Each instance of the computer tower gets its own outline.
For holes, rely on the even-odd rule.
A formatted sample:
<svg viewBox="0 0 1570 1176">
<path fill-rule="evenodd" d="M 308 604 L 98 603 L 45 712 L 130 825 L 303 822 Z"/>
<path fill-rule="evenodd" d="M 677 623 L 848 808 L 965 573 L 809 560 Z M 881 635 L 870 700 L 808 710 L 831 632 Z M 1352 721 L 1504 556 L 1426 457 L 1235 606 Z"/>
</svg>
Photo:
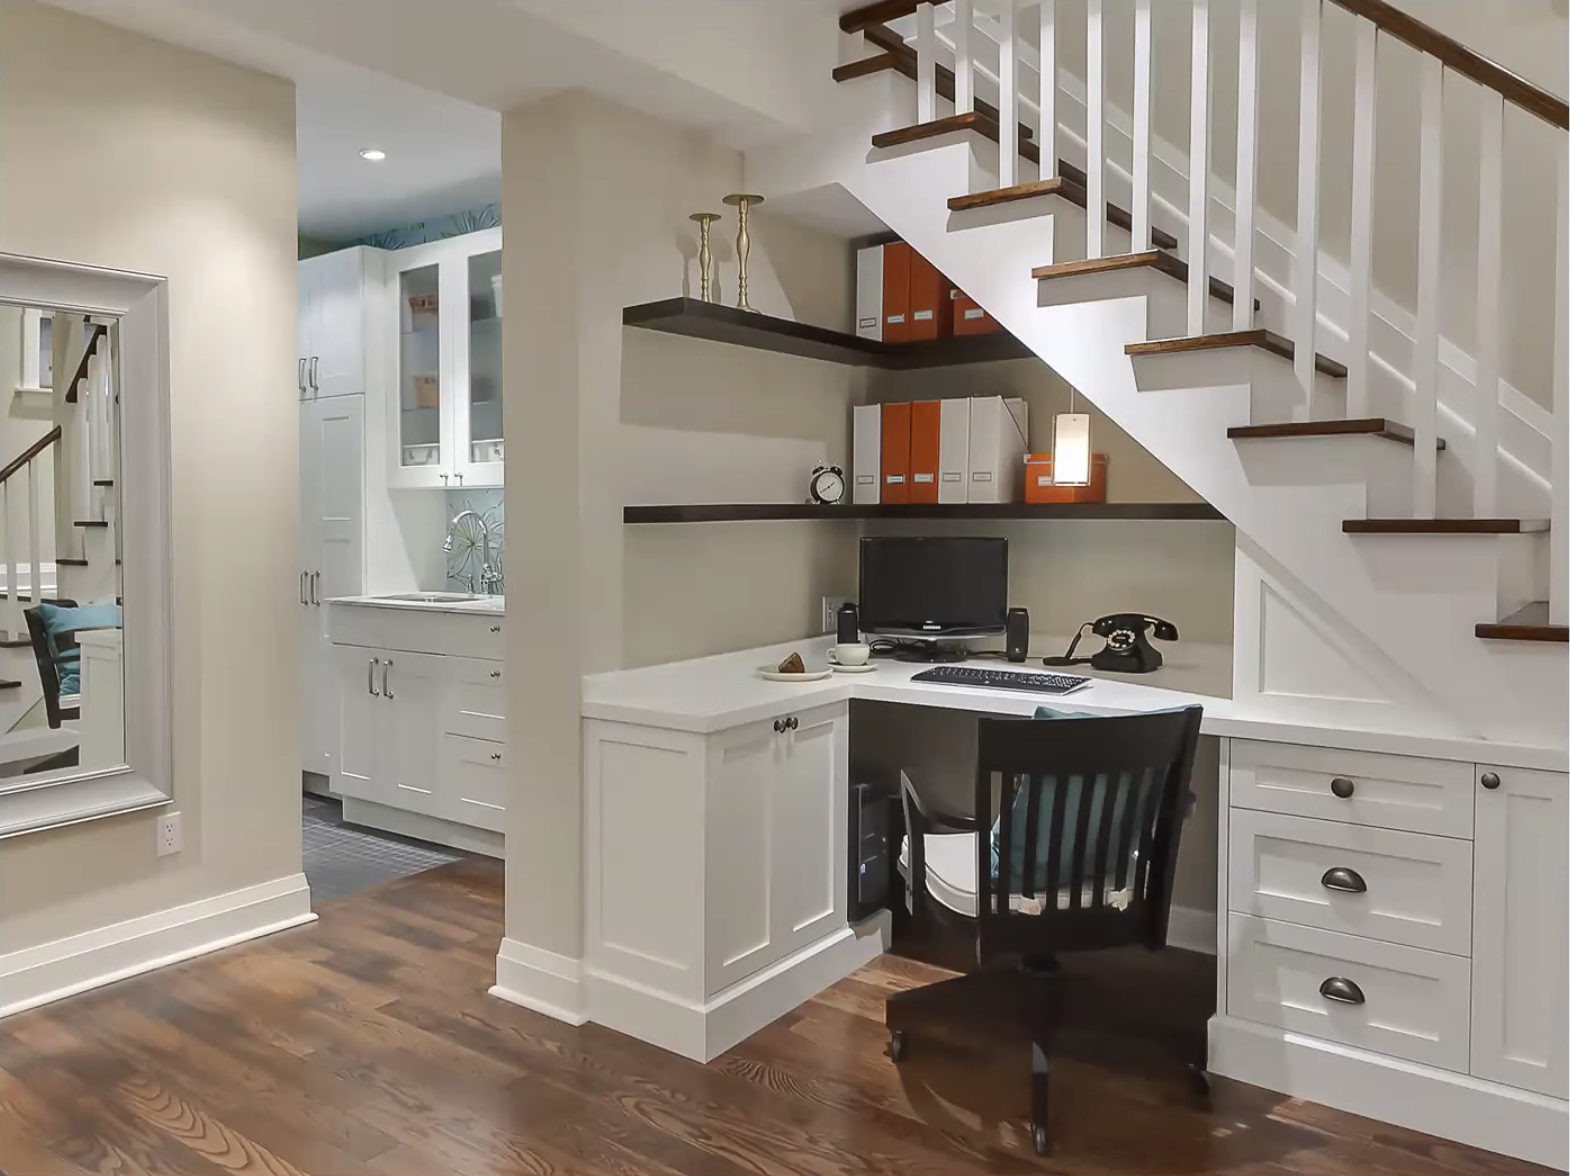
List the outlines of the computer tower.
<svg viewBox="0 0 1570 1176">
<path fill-rule="evenodd" d="M 865 783 L 854 783 L 850 789 L 848 864 L 848 913 L 850 922 L 859 922 L 888 906 L 893 865 L 890 842 L 890 813 L 893 800 L 886 791 Z"/>
</svg>

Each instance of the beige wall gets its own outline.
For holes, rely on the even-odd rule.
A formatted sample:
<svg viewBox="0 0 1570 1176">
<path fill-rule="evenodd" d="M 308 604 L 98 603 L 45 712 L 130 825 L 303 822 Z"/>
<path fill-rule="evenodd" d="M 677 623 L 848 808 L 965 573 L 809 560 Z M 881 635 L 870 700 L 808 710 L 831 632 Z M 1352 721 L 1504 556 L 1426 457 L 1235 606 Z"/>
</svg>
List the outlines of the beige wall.
<svg viewBox="0 0 1570 1176">
<path fill-rule="evenodd" d="M 296 873 L 300 868 L 295 589 L 297 414 L 292 388 L 295 323 L 295 140 L 293 87 L 286 82 L 34 3 L 0 4 L 0 250 L 167 275 L 169 292 L 173 518 L 174 802 L 183 815 L 184 851 L 165 859 L 154 857 L 154 817 L 142 813 L 7 841 L 0 853 L 0 951 L 12 951 Z"/>
</svg>

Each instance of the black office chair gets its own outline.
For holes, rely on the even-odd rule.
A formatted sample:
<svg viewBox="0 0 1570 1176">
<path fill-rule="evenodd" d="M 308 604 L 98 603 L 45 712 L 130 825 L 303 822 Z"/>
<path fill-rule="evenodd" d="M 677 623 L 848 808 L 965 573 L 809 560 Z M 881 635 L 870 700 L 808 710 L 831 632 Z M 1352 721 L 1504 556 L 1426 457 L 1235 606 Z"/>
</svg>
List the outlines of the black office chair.
<svg viewBox="0 0 1570 1176">
<path fill-rule="evenodd" d="M 907 841 L 901 855 L 907 908 L 915 920 L 949 925 L 974 935 L 979 971 L 887 997 L 885 1013 L 893 1061 L 903 1061 L 917 1012 L 939 1011 L 949 1002 L 994 1009 L 1013 1003 L 1022 1011 L 1032 1045 L 1031 1113 L 1033 1142 L 1038 1155 L 1048 1149 L 1048 1051 L 1058 1011 L 1057 953 L 1138 945 L 1157 950 L 1165 945 L 1173 878 L 1202 713 L 1198 708 L 1122 717 L 1067 717 L 1048 720 L 981 719 L 973 817 L 943 813 L 921 795 L 907 772 L 900 775 Z M 1186 1059 L 1192 1083 L 1203 1094 L 1209 1089 L 1201 1050 Z M 1010 971 L 986 967 L 1007 960 Z"/>
<path fill-rule="evenodd" d="M 41 683 L 48 725 L 52 729 L 60 728 L 64 719 L 80 719 L 79 706 L 62 707 L 59 675 L 54 651 L 42 619 L 34 607 L 23 612 L 27 624 Z M 77 608 L 77 601 L 61 598 L 47 602 L 60 607 Z M 74 647 L 74 637 L 68 634 L 61 637 Z"/>
</svg>

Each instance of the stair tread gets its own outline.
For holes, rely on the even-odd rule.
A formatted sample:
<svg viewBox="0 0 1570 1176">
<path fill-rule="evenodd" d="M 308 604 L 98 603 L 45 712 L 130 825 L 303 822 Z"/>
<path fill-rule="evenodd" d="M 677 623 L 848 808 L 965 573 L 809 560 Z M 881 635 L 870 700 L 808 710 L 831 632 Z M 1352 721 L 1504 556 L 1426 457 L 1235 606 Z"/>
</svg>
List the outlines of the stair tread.
<svg viewBox="0 0 1570 1176">
<path fill-rule="evenodd" d="M 110 526 L 107 520 L 75 520 L 73 525 L 80 527 L 102 528 Z"/>
<path fill-rule="evenodd" d="M 965 211 L 999 205 L 1042 196 L 1059 196 L 1083 208 L 1088 208 L 1088 194 L 1081 181 L 1065 174 L 1050 180 L 1039 180 L 948 199 L 948 206 L 951 211 Z M 1132 215 L 1109 200 L 1106 205 L 1107 222 L 1132 233 Z M 1152 238 L 1157 248 L 1176 249 L 1179 243 L 1174 236 L 1152 225 Z M 1060 161 L 1060 171 L 1068 171 L 1067 161 Z"/>
<path fill-rule="evenodd" d="M 893 70 L 914 81 L 918 79 L 917 53 L 901 36 L 878 21 L 858 28 L 866 40 L 885 52 L 867 62 L 851 63 L 860 68 L 849 72 L 847 77 L 841 77 L 842 68 L 834 70 L 835 81 L 847 80 L 883 70 Z M 934 87 L 937 95 L 952 102 L 956 97 L 956 80 L 952 70 L 941 63 L 935 63 Z M 974 110 L 997 124 L 1002 114 L 996 106 L 979 97 L 974 100 Z M 1034 138 L 1034 130 L 1022 121 L 1017 125 L 1021 144 Z M 876 69 L 869 65 L 872 60 L 880 63 Z"/>
<path fill-rule="evenodd" d="M 1184 261 L 1163 250 L 1149 250 L 1143 252 L 1036 267 L 1032 270 L 1032 277 L 1038 280 L 1050 280 L 1055 278 L 1114 272 L 1130 269 L 1151 268 L 1186 283 L 1188 279 L 1189 268 Z M 1234 301 L 1235 293 L 1232 287 L 1213 276 L 1209 281 L 1210 295 L 1230 305 Z M 1256 297 L 1253 308 L 1258 311 L 1260 304 Z"/>
<path fill-rule="evenodd" d="M 91 566 L 91 561 L 84 558 L 64 557 L 57 557 L 54 562 L 58 565 L 62 566 L 77 567 L 86 567 Z M 118 557 L 115 561 L 116 565 L 120 565 L 122 561 Z"/>
<path fill-rule="evenodd" d="M 886 148 L 958 132 L 973 131 L 995 142 L 999 141 L 999 125 L 995 119 L 979 111 L 945 117 L 877 134 L 872 137 L 872 145 L 877 148 Z M 1020 155 L 1033 162 L 1039 162 L 1039 151 L 1033 142 L 1021 138 L 1019 145 Z"/>
<path fill-rule="evenodd" d="M 1497 621 L 1476 624 L 1475 635 L 1480 638 L 1564 643 L 1570 640 L 1570 626 L 1548 623 L 1549 607 L 1547 601 L 1536 601 Z"/>
<path fill-rule="evenodd" d="M 1520 534 L 1547 531 L 1549 526 L 1548 520 L 1525 520 L 1517 518 L 1447 518 L 1425 519 L 1401 518 L 1348 519 L 1342 523 L 1344 533 L 1423 534 Z"/>
<path fill-rule="evenodd" d="M 1125 352 L 1132 356 L 1216 350 L 1248 346 L 1257 347 L 1290 361 L 1295 360 L 1295 343 L 1286 337 L 1262 327 L 1248 330 L 1223 332 L 1188 337 L 1154 340 L 1126 345 Z M 1334 378 L 1345 378 L 1348 372 L 1345 366 L 1321 354 L 1315 353 L 1315 370 Z"/>
<path fill-rule="evenodd" d="M 31 637 L 25 637 L 13 638 L 0 631 L 0 649 L 30 648 L 32 644 Z"/>
<path fill-rule="evenodd" d="M 1227 437 L 1235 439 L 1255 439 L 1321 437 L 1352 435 L 1371 435 L 1409 445 L 1415 445 L 1415 437 L 1411 427 L 1387 418 L 1352 418 L 1341 420 L 1324 420 L 1249 426 L 1236 426 L 1228 429 Z M 1441 451 L 1448 448 L 1444 438 L 1436 438 L 1436 449 Z"/>
</svg>

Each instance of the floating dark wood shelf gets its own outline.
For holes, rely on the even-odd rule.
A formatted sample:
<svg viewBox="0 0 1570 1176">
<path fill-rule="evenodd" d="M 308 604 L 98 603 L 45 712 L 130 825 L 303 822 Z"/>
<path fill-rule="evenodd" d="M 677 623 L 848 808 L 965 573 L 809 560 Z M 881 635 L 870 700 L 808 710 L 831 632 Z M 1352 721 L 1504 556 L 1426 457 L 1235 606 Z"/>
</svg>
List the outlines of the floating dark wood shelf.
<svg viewBox="0 0 1570 1176">
<path fill-rule="evenodd" d="M 898 370 L 938 367 L 1030 357 L 1034 354 L 1014 336 L 1004 332 L 903 343 L 887 343 L 759 313 L 749 313 L 729 306 L 683 297 L 626 307 L 623 322 L 629 326 L 849 365 Z"/>
<path fill-rule="evenodd" d="M 1126 355 L 1137 356 L 1219 350 L 1252 346 L 1293 362 L 1295 358 L 1295 344 L 1288 338 L 1262 328 L 1241 330 L 1128 344 L 1125 348 Z M 1333 378 L 1345 378 L 1348 374 L 1345 366 L 1321 354 L 1315 353 L 1315 367 L 1318 372 Z"/>
<path fill-rule="evenodd" d="M 1386 418 L 1352 418 L 1341 420 L 1327 420 L 1233 427 L 1228 429 L 1228 437 L 1234 439 L 1258 439 L 1311 438 L 1356 435 L 1371 435 L 1411 446 L 1415 445 L 1413 429 L 1403 424 Z M 1439 437 L 1435 442 L 1438 450 L 1446 449 L 1446 441 Z"/>
<path fill-rule="evenodd" d="M 906 519 L 1009 520 L 1093 519 L 1100 520 L 1218 520 L 1224 517 L 1207 503 L 1025 504 L 840 505 L 768 504 L 708 504 L 624 506 L 624 524 L 754 521 L 833 521 Z"/>
<path fill-rule="evenodd" d="M 1478 638 L 1564 643 L 1570 640 L 1570 626 L 1549 623 L 1549 609 L 1546 600 L 1528 604 L 1498 622 L 1480 623 L 1475 626 L 1475 633 Z"/>
<path fill-rule="evenodd" d="M 1343 532 L 1355 534 L 1488 534 L 1521 534 L 1547 531 L 1550 524 L 1545 520 L 1527 520 L 1508 518 L 1443 518 L 1433 519 L 1385 518 L 1347 520 L 1343 522 Z"/>
</svg>

